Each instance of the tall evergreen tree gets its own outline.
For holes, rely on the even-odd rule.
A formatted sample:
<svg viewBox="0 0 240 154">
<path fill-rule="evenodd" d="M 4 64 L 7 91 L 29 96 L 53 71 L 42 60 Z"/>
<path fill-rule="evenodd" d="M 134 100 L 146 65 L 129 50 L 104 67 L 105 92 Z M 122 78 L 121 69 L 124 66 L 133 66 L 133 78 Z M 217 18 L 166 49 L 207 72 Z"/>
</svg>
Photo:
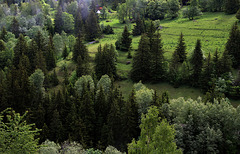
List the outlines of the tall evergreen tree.
<svg viewBox="0 0 240 154">
<path fill-rule="evenodd" d="M 37 50 L 35 61 L 36 59 L 36 68 L 40 69 L 45 73 L 43 74 L 47 74 L 47 70 L 46 61 L 42 51 L 40 49 L 38 52 Z"/>
<path fill-rule="evenodd" d="M 63 28 L 63 22 L 62 11 L 62 7 L 58 7 L 56 13 L 54 23 L 55 29 L 54 27 L 55 32 L 60 34 L 62 32 Z"/>
<path fill-rule="evenodd" d="M 45 39 L 40 31 L 38 31 L 36 36 L 34 37 L 34 41 L 35 41 L 37 46 L 37 50 L 41 50 L 44 54 L 46 57 L 46 53 L 45 53 L 47 49 L 47 42 L 46 44 Z"/>
<path fill-rule="evenodd" d="M 99 37 L 100 32 L 100 28 L 98 23 L 97 20 L 96 13 L 92 11 L 91 11 L 87 18 L 85 26 L 86 35 L 85 39 L 86 37 L 86 40 L 91 41 Z"/>
<path fill-rule="evenodd" d="M 227 73 L 232 72 L 232 65 L 233 65 L 231 56 L 229 55 L 227 51 L 224 51 L 220 59 L 220 70 L 219 68 L 220 75 Z"/>
<path fill-rule="evenodd" d="M 14 17 L 11 24 L 11 31 L 15 36 L 17 39 L 19 37 L 20 31 L 20 27 L 19 23 L 15 17 Z"/>
<path fill-rule="evenodd" d="M 210 87 L 211 86 L 209 82 L 211 82 L 213 73 L 213 66 L 210 52 L 209 54 L 206 61 L 204 66 L 203 67 L 203 72 L 201 78 L 201 86 L 203 90 L 207 91 Z"/>
<path fill-rule="evenodd" d="M 55 53 L 54 55 L 55 48 L 53 43 L 53 39 L 51 35 L 49 37 L 49 41 L 47 46 L 46 61 L 47 70 L 49 70 L 49 71 L 56 67 L 56 62 Z"/>
<path fill-rule="evenodd" d="M 126 25 L 122 34 L 122 36 L 120 42 L 120 50 L 125 51 L 129 51 L 131 47 L 132 39 L 131 37 L 130 39 L 130 34 L 127 28 L 127 27 Z"/>
<path fill-rule="evenodd" d="M 162 45 L 161 40 L 161 36 L 159 32 L 156 35 L 155 33 L 152 40 L 151 51 L 150 49 L 151 55 L 151 76 L 152 80 L 157 81 L 158 81 L 164 78 L 165 72 L 166 74 L 166 69 L 164 67 L 164 59 Z"/>
<path fill-rule="evenodd" d="M 0 52 L 3 51 L 7 50 L 6 49 L 6 47 L 4 41 L 0 39 Z"/>
<path fill-rule="evenodd" d="M 168 76 L 168 81 L 169 79 L 170 83 L 174 85 L 174 87 L 178 87 L 180 83 L 180 79 L 179 74 L 180 76 L 179 69 L 180 65 L 179 60 L 180 62 L 179 57 L 179 56 L 176 50 L 175 50 L 172 56 L 172 58 L 170 62 Z"/>
<path fill-rule="evenodd" d="M 132 34 L 133 32 L 133 36 L 142 35 L 140 34 L 144 33 L 144 25 L 142 20 L 141 19 L 139 13 L 136 20 L 136 26 L 135 24 Z"/>
<path fill-rule="evenodd" d="M 65 44 L 62 55 L 63 59 L 67 59 L 66 58 L 68 55 L 68 50 L 66 45 Z"/>
<path fill-rule="evenodd" d="M 16 68 L 18 66 L 20 59 L 20 58 L 22 54 L 26 54 L 27 50 L 28 50 L 26 41 L 23 35 L 21 33 L 16 44 L 14 48 L 14 53 L 13 64 Z"/>
<path fill-rule="evenodd" d="M 6 37 L 7 33 L 6 29 L 3 25 L 1 32 L 0 39 L 1 39 L 5 42 L 7 42 L 7 35 Z"/>
<path fill-rule="evenodd" d="M 133 89 L 129 97 L 129 100 L 125 103 L 124 110 L 124 123 L 123 127 L 125 140 L 125 143 L 130 143 L 132 139 L 133 138 L 137 138 L 139 135 L 140 134 L 139 123 L 138 124 L 139 119 L 138 106 L 136 100 L 135 93 L 134 89 Z"/>
<path fill-rule="evenodd" d="M 75 30 L 75 34 L 78 35 L 80 33 L 82 36 L 84 31 L 84 26 L 81 13 L 81 8 L 79 7 L 76 14 L 75 19 L 75 26 L 74 24 Z"/>
<path fill-rule="evenodd" d="M 193 85 L 196 86 L 198 85 L 199 79 L 202 72 L 203 60 L 203 55 L 201 49 L 201 44 L 200 40 L 197 40 L 196 47 L 195 47 L 191 61 L 191 63 L 193 67 L 193 71 L 192 75 Z"/>
<path fill-rule="evenodd" d="M 36 61 L 37 59 L 36 60 L 37 56 L 36 58 L 37 51 L 37 47 L 38 49 L 36 42 L 33 40 L 29 43 L 28 48 L 26 55 L 29 59 L 31 70 L 32 74 L 33 73 L 36 67 Z"/>
<path fill-rule="evenodd" d="M 80 35 L 78 35 L 78 37 L 74 46 L 73 55 L 72 60 L 73 58 L 73 61 L 77 62 L 79 56 L 80 56 L 82 60 L 87 61 L 89 61 L 89 54 L 87 49 L 85 45 L 83 44 L 82 39 Z"/>
<path fill-rule="evenodd" d="M 182 63 L 185 61 L 186 61 L 187 57 L 186 48 L 183 36 L 182 32 L 180 35 L 179 42 L 178 46 L 176 47 L 176 51 L 179 57 L 179 62 Z"/>
<path fill-rule="evenodd" d="M 77 77 L 81 77 L 83 75 L 88 75 L 89 73 L 90 66 L 89 65 L 89 61 L 85 59 L 85 60 L 81 58 L 81 56 L 78 57 L 77 65 L 76 69 Z"/>
<path fill-rule="evenodd" d="M 221 72 L 220 67 L 221 67 L 220 64 L 221 66 L 219 54 L 217 48 L 216 50 L 213 57 L 213 74 L 217 77 L 221 76 L 220 75 L 220 70 Z"/>
<path fill-rule="evenodd" d="M 146 34 L 143 34 L 141 37 L 139 44 L 138 49 L 133 59 L 133 63 L 131 73 L 131 79 L 135 81 L 139 81 L 140 80 L 145 81 L 150 80 L 151 76 L 151 70 L 148 68 L 151 68 L 151 61 L 150 44 L 149 39 Z"/>
<path fill-rule="evenodd" d="M 110 47 L 108 44 L 105 44 L 102 50 L 101 44 L 98 48 L 98 52 L 95 57 L 95 64 L 96 62 L 95 68 L 95 72 L 97 76 L 98 79 L 100 79 L 102 75 L 104 75 L 106 74 L 111 77 L 115 78 L 117 77 L 116 68 L 116 62 L 115 64 L 116 59 L 114 45 L 113 47 L 112 43 Z"/>
<path fill-rule="evenodd" d="M 230 32 L 228 41 L 227 41 L 225 49 L 228 54 L 232 57 L 233 66 L 234 68 L 238 68 L 240 65 L 240 31 L 238 27 L 238 23 L 236 21 L 232 27 L 231 32 Z"/>
</svg>

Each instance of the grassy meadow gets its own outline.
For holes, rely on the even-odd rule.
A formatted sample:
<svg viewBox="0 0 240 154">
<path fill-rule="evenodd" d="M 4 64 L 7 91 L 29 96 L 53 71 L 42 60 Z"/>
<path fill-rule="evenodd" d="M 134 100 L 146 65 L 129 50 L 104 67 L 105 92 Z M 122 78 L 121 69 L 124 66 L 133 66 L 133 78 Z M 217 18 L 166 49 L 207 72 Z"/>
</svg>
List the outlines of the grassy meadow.
<svg viewBox="0 0 240 154">
<path fill-rule="evenodd" d="M 205 12 L 202 16 L 194 18 L 196 20 L 190 20 L 187 18 L 183 18 L 180 16 L 179 18 L 172 20 L 167 19 L 160 21 L 161 30 L 160 31 L 162 39 L 163 47 L 164 51 L 164 55 L 167 60 L 171 59 L 172 54 L 175 49 L 177 45 L 178 39 L 181 32 L 183 33 L 185 41 L 187 48 L 188 56 L 190 56 L 195 46 L 197 39 L 200 39 L 202 44 L 202 50 L 204 55 L 207 56 L 208 53 L 214 53 L 217 48 L 221 54 L 224 50 L 225 44 L 227 41 L 231 27 L 236 20 L 235 15 L 227 15 L 223 13 L 211 13 Z M 97 51 L 97 48 L 100 44 L 103 45 L 107 43 L 110 44 L 115 44 L 118 37 L 120 37 L 123 31 L 125 24 L 120 24 L 116 16 L 115 12 L 110 15 L 109 19 L 100 21 L 100 25 L 102 24 L 105 26 L 109 25 L 113 27 L 115 34 L 107 35 L 103 35 L 101 39 L 99 39 L 99 43 L 89 44 L 87 46 L 91 57 L 94 58 Z M 175 98 L 182 97 L 195 99 L 199 96 L 203 96 L 200 90 L 195 88 L 184 86 L 178 88 L 174 88 L 167 83 L 158 83 L 156 84 L 145 84 L 150 88 L 155 90 L 159 93 L 164 91 L 168 91 L 170 98 Z M 132 61 L 132 59 L 127 59 L 127 52 L 118 51 L 117 72 L 122 78 L 127 80 L 119 81 L 115 82 L 115 85 L 119 86 L 122 91 L 125 98 L 127 98 L 131 90 L 134 83 L 127 78 L 131 69 L 131 64 L 127 65 L 126 62 L 128 61 Z M 134 36 L 132 42 L 132 55 L 134 55 L 134 51 L 137 49 L 140 38 L 140 36 Z M 233 101 L 233 105 L 236 106 L 240 104 L 240 101 Z M 130 24 L 132 25 L 128 25 L 132 30 L 135 24 Z M 74 66 L 70 65 L 71 69 Z"/>
</svg>

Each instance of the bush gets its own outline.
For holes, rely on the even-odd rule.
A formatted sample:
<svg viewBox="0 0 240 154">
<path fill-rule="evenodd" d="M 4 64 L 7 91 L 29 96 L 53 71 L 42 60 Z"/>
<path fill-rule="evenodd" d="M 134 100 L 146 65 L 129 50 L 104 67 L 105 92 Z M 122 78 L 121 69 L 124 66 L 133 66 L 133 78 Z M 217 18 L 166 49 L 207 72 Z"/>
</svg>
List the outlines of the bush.
<svg viewBox="0 0 240 154">
<path fill-rule="evenodd" d="M 111 26 L 110 25 L 106 25 L 108 26 L 104 27 L 103 32 L 105 34 L 114 34 L 114 32 Z"/>
</svg>

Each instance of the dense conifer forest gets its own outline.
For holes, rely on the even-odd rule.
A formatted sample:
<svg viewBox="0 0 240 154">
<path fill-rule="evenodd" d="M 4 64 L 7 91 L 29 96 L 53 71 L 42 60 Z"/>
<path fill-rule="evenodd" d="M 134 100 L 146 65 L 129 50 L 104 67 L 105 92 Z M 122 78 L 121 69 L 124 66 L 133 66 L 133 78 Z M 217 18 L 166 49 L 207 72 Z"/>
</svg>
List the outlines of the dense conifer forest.
<svg viewBox="0 0 240 154">
<path fill-rule="evenodd" d="M 123 153 L 136 154 L 155 153 L 159 154 L 174 153 L 218 153 L 223 154 L 240 152 L 240 17 L 240 0 L 235 0 L 0 0 L 0 153 L 58 153 L 119 154 Z M 172 97 L 181 91 L 181 87 L 185 87 L 191 91 L 177 97 Z M 173 92 L 163 86 L 159 87 L 161 83 L 173 88 Z M 192 97 L 193 91 L 198 91 L 199 97 Z"/>
</svg>

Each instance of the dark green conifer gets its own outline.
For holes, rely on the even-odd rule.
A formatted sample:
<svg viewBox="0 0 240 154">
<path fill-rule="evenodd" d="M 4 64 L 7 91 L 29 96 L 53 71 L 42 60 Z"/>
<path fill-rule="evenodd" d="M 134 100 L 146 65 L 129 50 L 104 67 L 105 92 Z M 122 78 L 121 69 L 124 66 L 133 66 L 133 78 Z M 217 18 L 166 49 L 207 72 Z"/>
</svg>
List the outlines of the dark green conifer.
<svg viewBox="0 0 240 154">
<path fill-rule="evenodd" d="M 140 34 L 144 33 L 144 28 L 143 21 L 141 19 L 139 13 L 136 20 L 136 26 L 135 24 L 132 34 L 133 32 L 133 36 L 142 35 Z"/>
<path fill-rule="evenodd" d="M 76 69 L 77 77 L 81 77 L 83 75 L 88 75 L 89 73 L 90 68 L 89 63 L 89 61 L 85 60 L 82 59 L 80 55 L 78 58 L 77 65 Z"/>
<path fill-rule="evenodd" d="M 232 59 L 233 65 L 234 68 L 238 68 L 240 65 L 240 31 L 238 27 L 238 23 L 236 21 L 232 27 L 231 32 L 230 32 L 228 41 L 227 41 L 225 49 L 229 55 L 230 55 Z"/>
<path fill-rule="evenodd" d="M 67 59 L 66 58 L 68 55 L 68 50 L 66 45 L 65 45 L 62 55 L 63 59 Z"/>
<path fill-rule="evenodd" d="M 182 63 L 185 61 L 186 61 L 187 57 L 186 48 L 183 36 L 182 32 L 180 35 L 179 42 L 178 46 L 176 47 L 176 51 L 178 54 L 179 58 L 179 62 Z"/>
<path fill-rule="evenodd" d="M 227 73 L 232 72 L 232 65 L 233 65 L 231 56 L 226 52 L 228 51 L 224 51 L 221 58 L 220 59 L 220 70 L 219 68 L 220 75 Z"/>
<path fill-rule="evenodd" d="M 161 40 L 161 36 L 159 32 L 156 35 L 155 33 L 152 39 L 152 46 L 150 51 L 151 53 L 151 77 L 153 81 L 158 81 L 163 79 L 165 75 L 166 71 L 164 64 L 164 59 L 162 45 Z"/>
<path fill-rule="evenodd" d="M 51 35 L 49 37 L 49 41 L 47 47 L 46 62 L 47 70 L 49 70 L 49 71 L 56 67 L 56 63 L 55 52 L 54 53 L 55 49 L 53 42 L 53 39 Z"/>
<path fill-rule="evenodd" d="M 213 70 L 213 66 L 210 52 L 209 54 L 206 61 L 204 66 L 203 67 L 203 71 L 201 79 L 201 85 L 203 90 L 206 91 L 210 88 L 211 84 L 210 86 L 211 79 L 212 81 Z"/>
<path fill-rule="evenodd" d="M 1 32 L 0 39 L 4 41 L 5 42 L 7 42 L 7 32 L 5 27 L 3 25 Z"/>
<path fill-rule="evenodd" d="M 240 8 L 239 8 L 236 14 L 236 18 L 240 21 Z"/>
<path fill-rule="evenodd" d="M 36 56 L 37 52 L 37 48 L 38 48 L 36 43 L 33 39 L 29 44 L 28 49 L 26 55 L 29 59 L 30 64 L 31 68 L 31 72 L 33 73 L 36 67 L 36 59 L 37 61 L 36 57 L 37 58 Z"/>
<path fill-rule="evenodd" d="M 52 76 L 51 74 L 51 79 L 53 86 L 56 86 L 60 83 L 59 82 L 55 69 L 54 70 Z"/>
<path fill-rule="evenodd" d="M 35 63 L 36 61 L 36 68 L 40 69 L 45 73 L 43 74 L 47 74 L 47 70 L 46 61 L 42 51 L 40 50 L 41 51 L 37 51 L 35 61 L 36 59 Z"/>
<path fill-rule="evenodd" d="M 126 51 L 126 52 L 130 50 L 132 41 L 132 38 L 130 38 L 130 34 L 127 28 L 127 27 L 126 25 L 122 34 L 122 36 L 120 40 L 120 50 L 125 51 Z"/>
<path fill-rule="evenodd" d="M 73 61 L 77 62 L 79 56 L 80 56 L 82 60 L 87 61 L 89 61 L 89 54 L 87 49 L 85 45 L 83 44 L 81 36 L 79 35 L 74 46 L 73 55 L 72 60 L 73 58 Z"/>
<path fill-rule="evenodd" d="M 28 49 L 27 44 L 23 35 L 21 33 L 16 44 L 14 48 L 14 53 L 13 64 L 16 68 L 18 66 L 20 59 L 20 58 L 22 54 L 26 54 L 26 53 Z"/>
<path fill-rule="evenodd" d="M 49 127 L 49 136 L 48 136 L 49 138 L 48 139 L 57 143 L 59 143 L 63 142 L 62 135 L 63 137 L 63 128 L 62 121 L 60 119 L 60 115 L 57 109 L 54 109 L 52 113 L 51 119 Z"/>
<path fill-rule="evenodd" d="M 191 61 L 191 62 L 193 69 L 192 77 L 193 85 L 196 86 L 197 86 L 200 78 L 201 72 L 202 74 L 203 59 L 203 55 L 201 49 L 201 44 L 200 40 L 197 40 L 196 47 L 195 47 Z"/>
<path fill-rule="evenodd" d="M 110 77 L 115 78 L 117 77 L 116 70 L 116 65 L 115 60 L 116 62 L 115 50 L 113 45 L 109 46 L 108 44 L 105 44 L 102 50 L 101 45 L 98 48 L 98 52 L 95 57 L 95 64 L 96 62 L 95 68 L 95 72 L 98 79 L 100 79 L 102 75 L 108 74 L 107 75 Z"/>
<path fill-rule="evenodd" d="M 58 7 L 56 13 L 54 23 L 55 29 L 54 27 L 55 32 L 60 34 L 62 32 L 63 28 L 63 24 L 62 11 L 62 7 Z"/>
<path fill-rule="evenodd" d="M 34 37 L 34 41 L 35 41 L 37 46 L 37 50 L 41 50 L 44 54 L 44 56 L 46 56 L 47 44 L 45 43 L 45 39 L 40 31 L 38 31 L 36 36 Z"/>
<path fill-rule="evenodd" d="M 19 23 L 15 17 L 14 17 L 11 24 L 11 31 L 15 36 L 17 39 L 19 37 L 20 31 L 20 27 Z"/>
<path fill-rule="evenodd" d="M 91 11 L 86 21 L 85 32 L 86 30 L 86 40 L 91 41 L 99 37 L 100 32 L 100 28 L 98 23 L 97 21 L 97 17 L 95 12 Z"/>
<path fill-rule="evenodd" d="M 217 48 L 214 54 L 213 61 L 213 74 L 217 77 L 221 76 L 220 75 L 220 73 L 221 69 L 220 71 L 221 67 L 220 69 L 221 66 L 219 54 Z"/>
<path fill-rule="evenodd" d="M 84 29 L 83 20 L 82 22 L 81 8 L 79 7 L 76 14 L 75 19 L 75 26 L 74 24 L 75 29 L 75 33 L 77 36 L 80 32 L 81 35 L 83 35 Z"/>
<path fill-rule="evenodd" d="M 150 44 L 149 39 L 146 34 L 143 34 L 141 37 L 139 44 L 138 49 L 133 59 L 133 63 L 131 73 L 131 79 L 135 81 L 141 81 L 139 80 L 145 81 L 150 80 L 151 76 L 151 59 Z"/>
</svg>

